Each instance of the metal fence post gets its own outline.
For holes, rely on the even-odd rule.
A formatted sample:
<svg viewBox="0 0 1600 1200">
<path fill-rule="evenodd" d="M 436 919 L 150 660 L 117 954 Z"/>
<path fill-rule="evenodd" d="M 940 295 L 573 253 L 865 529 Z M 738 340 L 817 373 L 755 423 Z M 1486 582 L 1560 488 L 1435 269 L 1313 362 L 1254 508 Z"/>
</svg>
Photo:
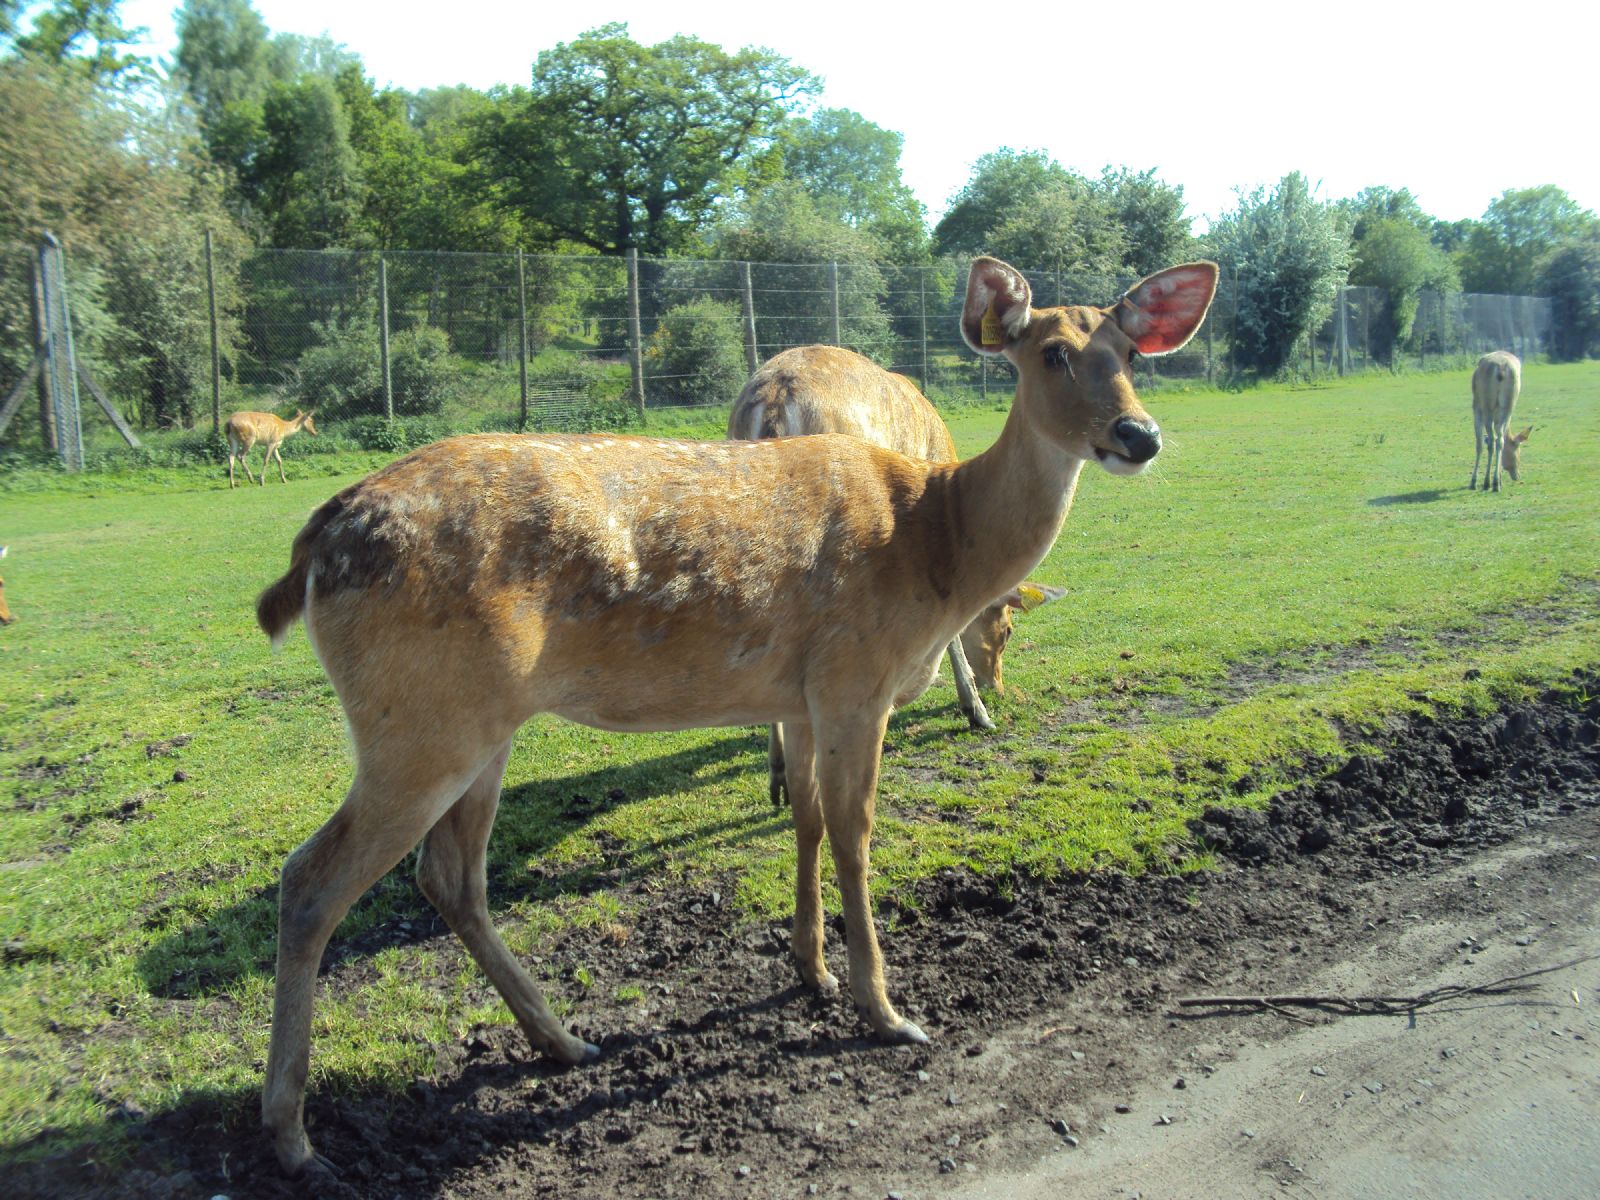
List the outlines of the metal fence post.
<svg viewBox="0 0 1600 1200">
<path fill-rule="evenodd" d="M 77 472 L 83 468 L 82 427 L 76 369 L 76 358 L 65 278 L 64 257 L 60 243 L 51 232 L 45 231 L 39 257 L 44 282 L 45 324 L 48 349 L 45 371 L 49 374 L 58 453 L 67 469 Z"/>
<path fill-rule="evenodd" d="M 926 286 L 926 267 L 919 267 L 919 301 L 921 386 L 925 394 L 928 390 L 929 386 L 927 328 Z"/>
<path fill-rule="evenodd" d="M 41 362 L 48 353 L 48 321 L 44 290 L 44 275 L 42 259 L 36 255 L 31 262 L 33 286 L 34 314 L 34 332 L 36 353 Z M 41 444 L 48 452 L 57 453 L 59 445 L 54 415 L 54 400 L 52 390 L 52 376 L 50 370 L 41 370 L 39 380 Z"/>
<path fill-rule="evenodd" d="M 640 314 L 640 295 L 638 253 L 636 248 L 628 247 L 626 255 L 629 301 L 629 344 L 633 386 L 638 414 L 641 424 L 646 423 L 645 387 L 642 357 L 642 330 Z"/>
<path fill-rule="evenodd" d="M 748 372 L 753 376 L 760 366 L 755 324 L 751 263 L 747 261 L 740 262 L 741 300 L 743 323 L 743 338 Z"/>
<path fill-rule="evenodd" d="M 1204 323 L 1206 362 L 1206 380 L 1208 386 L 1214 386 L 1213 318 L 1211 313 L 1208 313 Z"/>
<path fill-rule="evenodd" d="M 389 317 L 386 260 L 381 252 L 378 259 L 379 274 L 380 316 L 379 326 L 381 365 L 386 419 L 392 421 L 394 417 L 394 410 L 390 354 Z"/>
<path fill-rule="evenodd" d="M 838 267 L 837 262 L 831 262 L 830 267 L 830 275 L 832 300 L 833 344 L 837 346 L 842 345 Z"/>
<path fill-rule="evenodd" d="M 214 437 L 220 437 L 220 359 L 219 328 L 216 298 L 212 231 L 208 227 L 204 235 L 204 247 L 209 319 L 211 388 L 212 400 L 213 432 Z"/>
<path fill-rule="evenodd" d="M 516 259 L 517 267 L 519 318 L 519 432 L 526 431 L 528 420 L 529 394 L 528 381 L 528 324 L 526 302 L 524 252 L 519 246 Z"/>
</svg>

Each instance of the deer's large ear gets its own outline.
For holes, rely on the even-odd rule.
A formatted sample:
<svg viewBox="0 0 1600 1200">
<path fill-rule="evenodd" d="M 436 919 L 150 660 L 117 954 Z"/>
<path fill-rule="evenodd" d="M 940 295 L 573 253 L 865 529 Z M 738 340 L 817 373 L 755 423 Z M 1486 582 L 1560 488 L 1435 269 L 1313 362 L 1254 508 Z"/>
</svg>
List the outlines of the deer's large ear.
<svg viewBox="0 0 1600 1200">
<path fill-rule="evenodd" d="M 1165 269 L 1138 282 L 1120 299 L 1112 311 L 1113 317 L 1134 342 L 1139 353 L 1153 356 L 1171 353 L 1186 344 L 1202 324 L 1216 291 L 1219 269 L 1215 263 L 1202 261 Z"/>
<path fill-rule="evenodd" d="M 1067 593 L 1065 588 L 1042 585 L 1029 580 L 1019 585 L 999 601 L 1011 608 L 1027 612 L 1039 607 L 1046 603 L 1064 597 Z"/>
<path fill-rule="evenodd" d="M 1031 288 L 1020 271 L 998 259 L 982 256 L 975 259 L 971 266 L 961 320 L 962 334 L 968 345 L 980 354 L 998 355 L 1027 329 L 1031 317 Z"/>
</svg>

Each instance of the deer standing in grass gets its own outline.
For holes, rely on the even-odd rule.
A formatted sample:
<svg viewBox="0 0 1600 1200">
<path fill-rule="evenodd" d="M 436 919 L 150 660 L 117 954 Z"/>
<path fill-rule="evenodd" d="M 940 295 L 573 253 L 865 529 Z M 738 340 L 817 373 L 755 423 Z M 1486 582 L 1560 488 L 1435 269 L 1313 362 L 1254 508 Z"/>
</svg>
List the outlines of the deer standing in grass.
<svg viewBox="0 0 1600 1200">
<path fill-rule="evenodd" d="M 1507 351 L 1495 351 L 1483 355 L 1477 363 L 1472 376 L 1472 400 L 1475 435 L 1475 454 L 1473 471 L 1469 481 L 1469 490 L 1477 488 L 1478 466 L 1486 451 L 1489 459 L 1484 465 L 1483 490 L 1491 490 L 1500 491 L 1500 474 L 1503 468 L 1513 481 L 1519 480 L 1520 450 L 1532 431 L 1532 425 L 1515 435 L 1509 434 L 1509 420 L 1520 393 L 1521 363 L 1517 356 Z"/>
<path fill-rule="evenodd" d="M 1008 358 L 1019 373 L 1015 402 L 996 445 L 963 464 L 931 464 L 843 435 L 737 442 L 679 442 L 632 437 L 472 435 L 444 440 L 410 454 L 325 502 L 294 539 L 288 572 L 259 596 L 257 620 L 276 645 L 298 617 L 341 702 L 356 755 L 355 778 L 341 807 L 283 864 L 274 1006 L 262 1115 L 285 1171 L 320 1167 L 302 1123 L 316 972 L 328 938 L 351 904 L 422 839 L 417 882 L 503 996 L 531 1043 L 567 1065 L 600 1053 L 564 1027 L 493 928 L 486 902 L 485 852 L 514 733 L 540 711 L 612 731 L 783 723 L 792 738 L 787 776 L 798 848 L 793 950 L 803 980 L 821 990 L 839 987 L 825 960 L 819 848 L 827 832 L 846 921 L 849 992 L 874 1031 L 891 1042 L 927 1040 L 889 1001 L 866 880 L 879 760 L 890 708 L 926 688 L 946 647 L 1005 584 L 1022 580 L 1054 544 L 1086 461 L 1119 475 L 1137 475 L 1161 448 L 1160 431 L 1136 398 L 1130 357 L 1179 349 L 1202 322 L 1217 284 L 1214 263 L 1185 264 L 1145 278 L 1112 307 L 1035 309 L 1022 273 L 997 260 L 979 257 L 971 266 L 960 324 L 974 350 Z"/>
<path fill-rule="evenodd" d="M 959 461 L 954 441 L 938 412 L 907 377 L 886 371 L 862 355 L 837 346 L 815 345 L 789 349 L 771 359 L 747 382 L 730 413 L 727 435 L 730 439 L 757 439 L 835 433 L 850 434 L 911 457 L 942 464 Z M 974 729 L 994 728 L 977 687 L 1002 690 L 1002 652 L 1012 633 L 1011 609 L 1028 610 L 1066 594 L 1064 590 L 1030 582 L 1021 584 L 987 606 L 948 646 L 947 651 L 961 709 Z M 769 794 L 774 807 L 780 806 L 786 792 L 783 726 L 774 724 L 769 731 Z"/>
<path fill-rule="evenodd" d="M 293 420 L 285 420 L 270 413 L 250 411 L 235 412 L 226 422 L 226 434 L 229 445 L 229 466 L 230 488 L 235 486 L 234 464 L 236 460 L 243 465 L 250 483 L 257 482 L 250 472 L 247 455 L 255 444 L 260 443 L 265 449 L 263 472 L 260 483 L 264 486 L 267 469 L 275 457 L 279 465 L 281 482 L 287 483 L 280 448 L 282 441 L 303 428 L 314 436 L 318 435 L 313 420 L 314 412 L 297 412 Z"/>
</svg>

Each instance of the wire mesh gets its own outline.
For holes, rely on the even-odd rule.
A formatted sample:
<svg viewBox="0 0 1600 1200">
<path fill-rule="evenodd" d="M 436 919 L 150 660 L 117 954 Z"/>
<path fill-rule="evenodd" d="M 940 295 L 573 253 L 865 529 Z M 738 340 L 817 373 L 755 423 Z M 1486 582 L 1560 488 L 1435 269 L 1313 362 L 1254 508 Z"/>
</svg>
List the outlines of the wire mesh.
<svg viewBox="0 0 1600 1200">
<path fill-rule="evenodd" d="M 755 263 L 686 259 L 638 259 L 638 344 L 634 343 L 627 260 L 602 256 L 268 249 L 218 264 L 216 284 L 224 411 L 315 409 L 321 422 L 439 418 L 440 429 L 591 428 L 625 424 L 639 408 L 728 405 L 756 365 L 791 347 L 815 343 L 842 344 L 908 376 L 938 400 L 1007 391 L 1010 365 L 974 355 L 958 331 L 967 264 L 953 259 L 912 266 L 863 263 Z M 193 246 L 166 247 L 132 262 L 73 254 L 70 294 L 77 354 L 136 427 L 193 427 L 211 412 L 210 333 L 201 236 Z M 1289 369 L 1313 375 L 1462 360 L 1502 347 L 1529 358 L 1547 346 L 1552 324 L 1550 301 L 1529 297 L 1422 293 L 1412 320 L 1400 333 L 1387 296 L 1375 289 L 1346 287 L 1330 300 L 1328 320 L 1298 349 Z M 1238 292 L 1225 272 L 1208 319 L 1190 343 L 1174 355 L 1140 361 L 1140 382 L 1222 382 L 1239 374 L 1230 351 Z M 10 386 L 31 360 L 32 266 L 20 247 L 0 255 L 0 382 Z M 1025 270 L 1037 305 L 1110 304 L 1134 281 L 1062 269 Z M 32 421 L 14 421 L 4 436 L 9 443 Z M 69 407 L 71 377 L 53 389 Z"/>
</svg>

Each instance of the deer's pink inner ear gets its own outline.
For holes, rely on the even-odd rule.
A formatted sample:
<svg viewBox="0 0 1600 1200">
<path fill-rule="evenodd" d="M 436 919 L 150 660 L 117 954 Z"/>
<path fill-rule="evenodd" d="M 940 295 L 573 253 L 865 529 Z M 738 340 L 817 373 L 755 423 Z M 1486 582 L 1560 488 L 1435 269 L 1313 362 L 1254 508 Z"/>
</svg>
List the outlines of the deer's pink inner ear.
<svg viewBox="0 0 1600 1200">
<path fill-rule="evenodd" d="M 1170 269 L 1144 280 L 1129 293 L 1119 316 L 1120 324 L 1133 340 L 1139 352 L 1149 355 L 1168 353 L 1185 345 L 1202 322 L 1213 297 L 1217 281 L 1216 267 L 1208 264 Z"/>
</svg>

